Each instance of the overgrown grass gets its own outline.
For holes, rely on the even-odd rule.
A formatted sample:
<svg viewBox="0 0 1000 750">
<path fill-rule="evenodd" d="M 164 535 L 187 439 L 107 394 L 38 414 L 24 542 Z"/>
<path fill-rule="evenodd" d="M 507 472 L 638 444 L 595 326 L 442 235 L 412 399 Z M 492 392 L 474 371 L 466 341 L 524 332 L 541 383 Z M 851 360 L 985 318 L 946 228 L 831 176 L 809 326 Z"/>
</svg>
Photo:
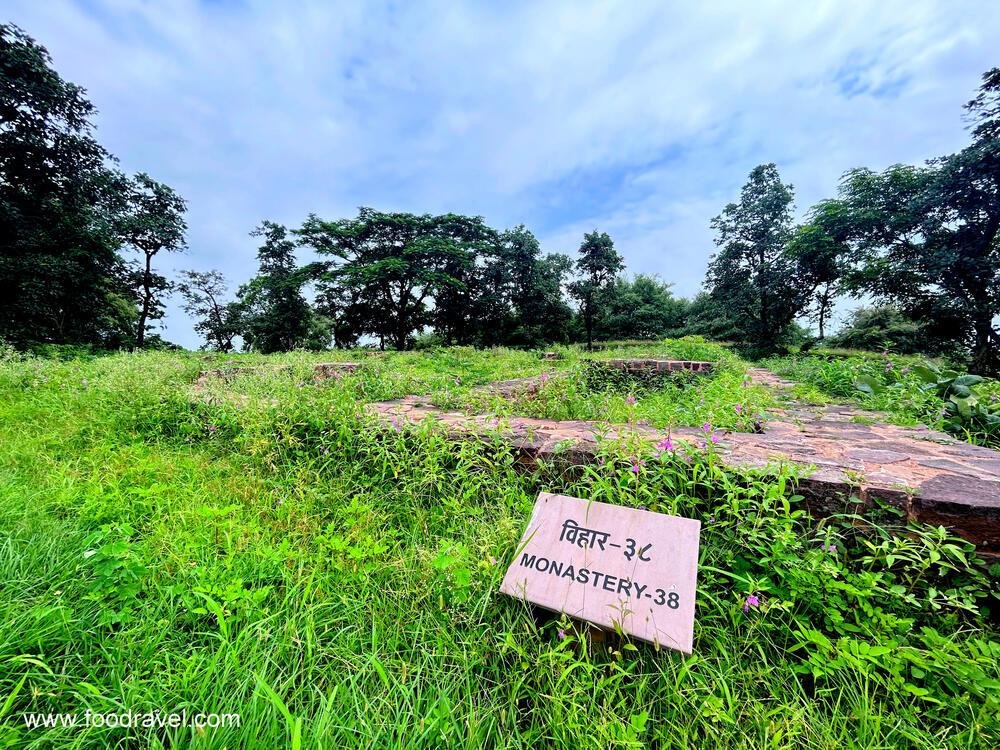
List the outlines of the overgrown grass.
<svg viewBox="0 0 1000 750">
<path fill-rule="evenodd" d="M 178 354 L 121 355 L 69 362 L 8 357 L 0 365 L 0 735 L 14 747 L 484 747 L 994 747 L 999 741 L 1000 642 L 985 608 L 995 605 L 994 583 L 968 545 L 931 528 L 911 528 L 888 511 L 880 522 L 838 517 L 817 525 L 803 515 L 791 476 L 736 476 L 719 467 L 710 450 L 681 460 L 668 451 L 632 473 L 638 443 L 607 444 L 604 464 L 575 472 L 554 464 L 526 474 L 502 447 L 448 441 L 428 424 L 396 433 L 369 421 L 360 407 L 365 401 L 540 373 L 550 365 L 527 353 L 448 351 L 371 358 L 357 374 L 316 384 L 310 374 L 319 354 L 237 359 L 292 367 L 269 376 L 246 376 L 226 387 L 248 396 L 241 400 L 191 392 L 198 371 L 227 359 Z M 590 650 L 561 623 L 496 592 L 540 489 L 699 518 L 704 522 L 693 657 L 617 641 Z M 224 730 L 25 729 L 24 712 L 85 712 L 144 711 L 237 712 L 243 726 Z M 554 367 L 574 368 L 575 352 Z"/>
</svg>

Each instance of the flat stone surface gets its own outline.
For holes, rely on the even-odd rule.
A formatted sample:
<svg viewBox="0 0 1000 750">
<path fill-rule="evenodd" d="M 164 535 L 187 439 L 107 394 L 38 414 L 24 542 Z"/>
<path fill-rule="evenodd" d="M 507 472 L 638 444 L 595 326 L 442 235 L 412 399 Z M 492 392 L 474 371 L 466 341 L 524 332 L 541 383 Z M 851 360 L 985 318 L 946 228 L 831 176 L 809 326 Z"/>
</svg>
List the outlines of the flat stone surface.
<svg viewBox="0 0 1000 750">
<path fill-rule="evenodd" d="M 903 427 L 879 423 L 868 424 L 828 419 L 821 408 L 819 418 L 794 423 L 780 420 L 768 422 L 763 433 L 722 433 L 715 449 L 720 461 L 731 468 L 766 470 L 783 462 L 800 468 L 807 476 L 798 487 L 813 513 L 858 512 L 877 499 L 900 508 L 913 520 L 946 526 L 954 533 L 974 542 L 985 555 L 1000 555 L 1000 452 L 973 445 L 924 427 Z M 367 409 L 382 418 L 416 422 L 429 418 L 438 421 L 452 436 L 494 435 L 513 443 L 524 463 L 560 458 L 579 464 L 596 460 L 596 447 L 600 439 L 635 435 L 652 449 L 666 432 L 641 425 L 625 426 L 585 421 L 563 422 L 514 416 L 494 427 L 491 416 L 477 416 L 414 405 L 422 401 L 411 396 L 395 401 L 369 404 Z M 705 434 L 698 428 L 673 428 L 669 432 L 674 443 L 701 449 Z M 772 387 L 786 387 L 778 377 L 752 370 L 753 379 Z M 838 405 L 842 417 L 850 411 L 848 406 Z"/>
</svg>

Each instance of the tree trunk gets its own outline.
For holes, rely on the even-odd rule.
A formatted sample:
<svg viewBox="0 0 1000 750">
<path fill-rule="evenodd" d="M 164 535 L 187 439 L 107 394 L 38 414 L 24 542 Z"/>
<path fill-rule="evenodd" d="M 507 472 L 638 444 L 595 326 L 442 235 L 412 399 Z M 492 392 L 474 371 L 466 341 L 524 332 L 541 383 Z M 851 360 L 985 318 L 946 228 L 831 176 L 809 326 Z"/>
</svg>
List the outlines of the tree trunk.
<svg viewBox="0 0 1000 750">
<path fill-rule="evenodd" d="M 135 346 L 136 349 L 143 349 L 145 338 L 145 326 L 149 315 L 151 303 L 151 264 L 152 254 L 147 252 L 145 256 L 145 266 L 142 283 L 143 294 L 142 297 L 142 306 L 139 318 Z"/>
<path fill-rule="evenodd" d="M 592 335 L 593 325 L 593 314 L 591 301 L 589 297 L 585 305 L 585 324 L 587 335 L 587 351 L 593 351 L 593 339 Z"/>
<path fill-rule="evenodd" d="M 987 376 L 996 376 L 1000 370 L 1000 338 L 992 325 L 992 318 L 987 314 L 977 318 L 974 325 L 975 333 L 975 341 L 970 369 L 970 373 Z"/>
</svg>

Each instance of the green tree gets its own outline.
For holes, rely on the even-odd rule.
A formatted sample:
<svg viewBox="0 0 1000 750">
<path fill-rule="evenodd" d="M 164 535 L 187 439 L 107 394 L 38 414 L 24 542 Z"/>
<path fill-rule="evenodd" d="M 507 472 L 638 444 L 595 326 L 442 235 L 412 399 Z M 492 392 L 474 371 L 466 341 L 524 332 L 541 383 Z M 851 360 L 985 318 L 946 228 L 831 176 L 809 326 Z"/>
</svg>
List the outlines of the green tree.
<svg viewBox="0 0 1000 750">
<path fill-rule="evenodd" d="M 756 353 L 773 350 L 783 338 L 787 329 L 808 303 L 810 286 L 796 277 L 796 258 L 785 250 L 792 235 L 791 213 L 793 197 L 792 187 L 783 183 L 774 163 L 755 167 L 743 188 L 739 202 L 728 204 L 711 223 L 717 233 L 716 244 L 719 249 L 710 262 L 706 282 L 718 319 L 726 321 L 726 325 L 743 347 Z"/>
<path fill-rule="evenodd" d="M 910 319 L 899 309 L 890 305 L 861 307 L 853 311 L 844 326 L 829 340 L 831 345 L 847 348 L 880 351 L 887 348 L 902 354 L 909 354 L 921 352 L 929 353 L 928 340 L 919 323 Z"/>
<path fill-rule="evenodd" d="M 579 250 L 579 256 L 574 267 L 582 277 L 569 285 L 570 294 L 579 302 L 587 339 L 588 349 L 592 349 L 595 320 L 602 311 L 603 294 L 613 282 L 618 272 L 624 268 L 624 263 L 621 257 L 614 249 L 613 241 L 607 233 L 600 233 L 596 230 L 585 235 Z"/>
<path fill-rule="evenodd" d="M 687 301 L 674 298 L 670 290 L 671 285 L 651 276 L 638 274 L 631 281 L 618 277 L 607 293 L 605 313 L 601 319 L 598 333 L 604 339 L 644 339 L 661 338 L 679 332 L 684 326 L 687 310 Z"/>
<path fill-rule="evenodd" d="M 922 323 L 923 330 L 940 342 L 949 338 L 970 352 L 970 371 L 986 375 L 1000 372 L 1000 336 L 994 323 L 1000 313 L 1000 68 L 985 73 L 979 92 L 966 108 L 974 127 L 972 143 L 961 152 L 929 161 L 922 167 L 896 165 L 882 172 L 856 168 L 845 175 L 836 199 L 824 201 L 815 212 L 819 220 L 844 237 L 850 248 L 845 284 L 856 295 L 867 294 L 879 303 L 897 305 L 907 317 Z"/>
<path fill-rule="evenodd" d="M 819 341 L 826 337 L 826 327 L 833 310 L 834 302 L 840 294 L 847 247 L 842 238 L 834 231 L 833 222 L 825 222 L 820 215 L 813 221 L 797 228 L 788 243 L 787 252 L 795 261 L 795 274 L 802 287 L 808 288 L 810 297 L 806 311 L 810 320 L 817 323 Z"/>
<path fill-rule="evenodd" d="M 183 217 L 186 207 L 184 200 L 168 186 L 154 180 L 145 173 L 138 173 L 131 182 L 127 195 L 125 207 L 118 220 L 118 230 L 122 241 L 142 254 L 141 267 L 133 274 L 138 304 L 138 315 L 134 345 L 138 350 L 144 347 L 149 321 L 162 319 L 164 298 L 170 289 L 170 283 L 163 275 L 155 272 L 152 267 L 153 258 L 162 250 L 181 251 L 186 247 L 184 236 L 187 227 Z"/>
<path fill-rule="evenodd" d="M 564 255 L 552 254 L 543 256 L 537 238 L 522 225 L 501 232 L 492 251 L 483 254 L 484 262 L 479 275 L 481 291 L 477 298 L 475 319 L 479 327 L 475 341 L 482 345 L 539 346 L 547 342 L 567 340 L 569 323 L 572 318 L 572 311 L 563 298 L 562 289 L 566 277 L 572 268 L 572 262 Z"/>
<path fill-rule="evenodd" d="M 129 304 L 129 290 L 124 284 L 114 216 L 127 184 L 108 164 L 112 158 L 93 138 L 91 120 L 95 111 L 81 87 L 63 80 L 52 67 L 48 52 L 15 25 L 0 25 L 0 337 L 19 344 L 36 341 L 114 346 L 124 343 L 121 333 L 134 322 L 134 307 Z"/>
<path fill-rule="evenodd" d="M 479 218 L 451 214 L 439 216 L 381 212 L 363 206 L 355 219 L 325 221 L 311 215 L 297 232 L 301 242 L 334 259 L 321 264 L 321 279 L 328 289 L 336 287 L 341 298 L 354 300 L 357 311 L 367 314 L 361 330 L 398 349 L 408 348 L 416 332 L 432 324 L 449 340 L 465 340 L 470 319 L 473 270 L 477 254 L 495 240 L 495 233 Z"/>
<path fill-rule="evenodd" d="M 233 302 L 226 302 L 227 286 L 225 279 L 221 272 L 214 270 L 203 272 L 187 270 L 181 272 L 181 280 L 176 287 L 184 300 L 184 311 L 195 319 L 194 330 L 205 338 L 207 346 L 223 353 L 229 353 L 233 348 L 233 341 L 239 334 L 240 318 L 238 306 Z"/>
<path fill-rule="evenodd" d="M 323 334 L 318 328 L 314 315 L 302 291 L 308 279 L 306 270 L 298 268 L 295 256 L 296 242 L 288 236 L 288 231 L 284 226 L 266 220 L 250 235 L 262 238 L 263 242 L 258 251 L 259 269 L 258 275 L 238 290 L 241 315 L 241 333 L 248 348 L 265 353 L 289 351 L 298 348 L 324 348 Z"/>
</svg>

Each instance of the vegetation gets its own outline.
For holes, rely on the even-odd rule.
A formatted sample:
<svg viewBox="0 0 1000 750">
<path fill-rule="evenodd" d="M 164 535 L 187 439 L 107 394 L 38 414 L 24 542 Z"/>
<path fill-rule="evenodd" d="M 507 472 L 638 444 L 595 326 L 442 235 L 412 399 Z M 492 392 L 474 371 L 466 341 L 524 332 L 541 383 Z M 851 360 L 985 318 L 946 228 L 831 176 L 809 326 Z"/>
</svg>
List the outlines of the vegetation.
<svg viewBox="0 0 1000 750">
<path fill-rule="evenodd" d="M 540 373 L 542 362 L 519 352 L 444 349 L 366 359 L 360 372 L 318 384 L 310 379 L 316 355 L 238 356 L 239 363 L 273 365 L 272 375 L 246 375 L 210 394 L 191 389 L 198 370 L 212 364 L 201 355 L 149 353 L 60 361 L 8 353 L 0 369 L 0 558 L 6 611 L 0 627 L 0 687 L 4 740 L 19 746 L 106 747 L 131 736 L 130 744 L 158 747 L 286 746 L 358 746 L 745 747 L 991 747 L 998 741 L 1000 646 L 988 616 L 994 582 L 968 545 L 934 528 L 913 528 L 888 510 L 881 519 L 833 518 L 818 526 L 804 515 L 791 476 L 731 475 L 714 461 L 711 444 L 682 461 L 671 449 L 646 455 L 636 472 L 636 446 L 608 443 L 604 464 L 576 474 L 551 465 L 525 474 L 501 445 L 450 442 L 427 425 L 398 431 L 377 427 L 362 413 L 362 402 L 452 383 Z M 496 590 L 539 490 L 559 491 L 703 520 L 695 653 L 692 658 L 618 640 L 588 648 L 577 630 L 557 618 L 541 618 Z M 26 729 L 12 718 L 31 711 L 113 711 L 121 709 L 239 711 L 243 726 L 200 734 L 192 730 Z"/>
</svg>

